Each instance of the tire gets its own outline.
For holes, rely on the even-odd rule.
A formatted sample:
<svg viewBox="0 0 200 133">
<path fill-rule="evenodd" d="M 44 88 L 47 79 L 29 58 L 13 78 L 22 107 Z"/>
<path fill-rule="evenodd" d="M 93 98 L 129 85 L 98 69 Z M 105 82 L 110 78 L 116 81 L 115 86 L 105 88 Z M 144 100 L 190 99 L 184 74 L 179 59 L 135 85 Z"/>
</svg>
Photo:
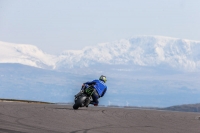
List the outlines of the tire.
<svg viewBox="0 0 200 133">
<path fill-rule="evenodd" d="M 75 104 L 73 105 L 73 109 L 76 110 L 80 107 L 83 107 L 84 105 L 85 100 L 87 97 L 83 95 L 81 96 L 75 100 Z"/>
<path fill-rule="evenodd" d="M 73 109 L 76 110 L 79 108 L 79 104 L 76 103 L 73 105 Z"/>
</svg>

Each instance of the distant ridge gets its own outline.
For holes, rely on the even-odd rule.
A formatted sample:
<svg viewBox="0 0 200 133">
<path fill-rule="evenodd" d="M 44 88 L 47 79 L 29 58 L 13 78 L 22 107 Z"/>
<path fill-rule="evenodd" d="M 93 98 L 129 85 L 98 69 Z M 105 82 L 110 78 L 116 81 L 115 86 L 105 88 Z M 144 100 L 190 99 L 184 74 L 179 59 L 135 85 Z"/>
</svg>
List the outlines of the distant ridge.
<svg viewBox="0 0 200 133">
<path fill-rule="evenodd" d="M 176 111 L 191 112 L 200 112 L 200 103 L 196 103 L 198 104 L 190 104 L 178 105 L 165 108 L 162 108 L 165 110 Z"/>
</svg>

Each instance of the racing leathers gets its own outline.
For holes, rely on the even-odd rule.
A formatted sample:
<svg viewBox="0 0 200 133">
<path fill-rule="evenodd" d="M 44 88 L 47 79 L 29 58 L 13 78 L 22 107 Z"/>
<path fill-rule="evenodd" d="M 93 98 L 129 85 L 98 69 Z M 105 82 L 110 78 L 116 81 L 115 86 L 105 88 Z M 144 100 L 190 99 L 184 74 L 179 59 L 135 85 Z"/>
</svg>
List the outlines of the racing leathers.
<svg viewBox="0 0 200 133">
<path fill-rule="evenodd" d="M 102 80 L 92 80 L 94 81 L 84 83 L 83 86 L 83 88 L 87 87 L 87 85 L 93 85 L 95 90 L 94 89 L 94 94 L 93 92 L 92 97 L 93 101 L 89 103 L 92 104 L 95 106 L 98 106 L 99 102 L 98 100 L 99 98 L 104 96 L 107 90 L 107 86 L 105 84 Z"/>
</svg>

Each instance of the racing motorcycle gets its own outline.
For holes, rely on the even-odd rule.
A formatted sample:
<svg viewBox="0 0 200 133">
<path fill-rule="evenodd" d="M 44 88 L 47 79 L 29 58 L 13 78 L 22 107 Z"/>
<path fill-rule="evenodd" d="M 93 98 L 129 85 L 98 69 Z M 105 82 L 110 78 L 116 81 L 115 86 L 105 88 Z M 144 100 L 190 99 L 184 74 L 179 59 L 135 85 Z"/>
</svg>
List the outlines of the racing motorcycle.
<svg viewBox="0 0 200 133">
<path fill-rule="evenodd" d="M 93 102 L 92 95 L 94 92 L 94 88 L 92 84 L 91 86 L 87 86 L 82 89 L 81 90 L 76 96 L 75 94 L 75 97 L 74 102 L 75 102 L 73 106 L 73 109 L 77 110 L 79 107 L 88 107 L 88 105 L 89 105 L 92 100 Z"/>
</svg>

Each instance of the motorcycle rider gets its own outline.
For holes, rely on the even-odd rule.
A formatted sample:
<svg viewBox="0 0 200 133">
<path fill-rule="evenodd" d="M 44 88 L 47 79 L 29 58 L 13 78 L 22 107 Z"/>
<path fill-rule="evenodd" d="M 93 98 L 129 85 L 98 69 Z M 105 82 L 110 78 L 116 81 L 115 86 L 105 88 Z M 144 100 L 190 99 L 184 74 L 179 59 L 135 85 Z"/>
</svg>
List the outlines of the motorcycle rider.
<svg viewBox="0 0 200 133">
<path fill-rule="evenodd" d="M 100 80 L 94 80 L 90 82 L 87 82 L 83 83 L 82 88 L 82 89 L 86 89 L 88 86 L 93 85 L 94 89 L 94 91 L 92 95 L 92 98 L 94 100 L 89 103 L 95 105 L 93 106 L 98 106 L 99 101 L 98 100 L 99 98 L 104 96 L 107 90 L 107 86 L 105 84 L 107 80 L 106 77 L 107 76 L 101 75 L 99 79 Z"/>
</svg>

